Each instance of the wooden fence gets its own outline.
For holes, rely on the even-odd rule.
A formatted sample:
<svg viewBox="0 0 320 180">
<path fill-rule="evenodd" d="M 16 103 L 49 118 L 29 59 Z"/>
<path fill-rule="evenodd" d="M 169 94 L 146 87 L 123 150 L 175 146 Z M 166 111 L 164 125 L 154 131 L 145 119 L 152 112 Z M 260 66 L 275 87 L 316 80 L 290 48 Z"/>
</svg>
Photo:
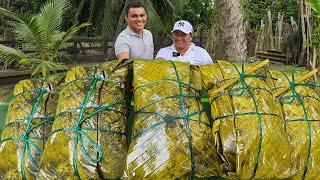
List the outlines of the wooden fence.
<svg viewBox="0 0 320 180">
<path fill-rule="evenodd" d="M 76 37 L 68 41 L 60 50 L 65 55 L 61 57 L 61 61 L 62 61 L 68 64 L 73 64 L 81 62 L 93 62 L 106 61 L 107 57 L 109 57 L 113 50 L 113 43 L 114 39 L 113 38 L 101 36 L 102 37 Z M 172 43 L 171 37 L 167 36 L 159 36 L 154 38 L 154 52 L 156 56 L 156 54 L 160 48 L 171 45 Z M 24 53 L 32 53 L 32 51 L 25 45 L 19 43 L 15 40 L 7 40 L 5 41 L 0 41 L 0 45 L 1 44 L 12 47 L 21 49 Z M 201 36 L 202 37 L 194 37 L 193 42 L 197 45 L 203 47 L 205 46 L 205 38 Z M 0 56 L 0 67 L 3 66 L 3 61 Z"/>
<path fill-rule="evenodd" d="M 260 31 L 257 40 L 255 49 L 255 53 L 256 57 L 261 58 L 267 58 L 273 61 L 280 62 L 286 64 L 297 64 L 298 62 L 300 49 L 301 45 L 301 41 L 299 38 L 300 34 L 298 25 L 291 16 L 291 24 L 284 23 L 283 18 L 283 14 L 279 12 L 277 18 L 275 26 L 275 30 L 273 30 L 273 26 L 272 17 L 271 11 L 269 10 L 266 17 L 261 20 Z"/>
</svg>

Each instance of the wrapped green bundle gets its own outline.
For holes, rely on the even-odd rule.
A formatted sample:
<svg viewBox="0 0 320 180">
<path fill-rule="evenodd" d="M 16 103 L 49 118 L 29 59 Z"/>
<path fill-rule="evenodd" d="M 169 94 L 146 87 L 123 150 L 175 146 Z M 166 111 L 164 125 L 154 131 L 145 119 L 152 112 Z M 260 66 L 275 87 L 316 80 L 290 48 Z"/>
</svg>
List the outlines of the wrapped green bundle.
<svg viewBox="0 0 320 180">
<path fill-rule="evenodd" d="M 128 78 L 128 65 L 123 67 L 115 68 L 119 65 L 119 61 L 109 61 L 97 67 L 78 67 L 70 69 L 66 76 L 66 86 L 61 90 L 60 97 L 52 133 L 47 142 L 43 157 L 41 161 L 41 169 L 39 175 L 40 179 L 108 179 L 120 178 L 124 172 L 127 149 L 126 134 L 126 120 L 127 104 L 126 85 Z"/>
<path fill-rule="evenodd" d="M 221 156 L 224 162 L 222 165 L 223 169 L 228 172 L 229 178 L 244 179 L 279 179 L 288 178 L 292 175 L 291 168 L 291 148 L 282 123 L 280 104 L 274 102 L 272 97 L 271 90 L 260 73 L 245 73 L 254 66 L 247 63 L 240 65 L 225 61 L 219 61 L 216 64 L 200 67 L 203 77 L 205 88 L 208 89 L 209 98 L 211 102 L 211 112 L 214 119 L 213 130 L 216 139 L 219 143 L 221 148 L 218 152 Z M 225 91 L 220 93 L 215 93 L 216 89 L 236 78 L 240 79 Z"/>
<path fill-rule="evenodd" d="M 269 72 L 274 79 L 271 83 L 274 87 L 274 92 L 277 92 L 284 88 L 290 88 L 278 98 L 281 103 L 284 116 L 285 128 L 290 140 L 290 142 L 294 148 L 292 155 L 293 161 L 292 163 L 297 167 L 297 171 L 293 179 L 315 179 L 319 178 L 320 172 L 320 99 L 316 92 L 315 92 L 311 83 L 297 82 L 296 80 L 300 79 L 305 73 L 285 73 L 271 69 Z"/>
<path fill-rule="evenodd" d="M 197 94 L 191 85 L 190 78 L 190 65 L 186 63 L 161 60 L 148 61 L 140 60 L 134 60 L 134 107 L 135 113 L 132 137 L 127 159 L 127 165 L 126 174 L 129 179 L 179 179 L 191 177 L 205 177 L 209 176 L 220 175 L 219 159 L 215 149 L 214 140 L 210 128 L 208 119 L 204 111 Z"/>
<path fill-rule="evenodd" d="M 16 84 L 13 94 L 14 96 L 9 105 L 8 112 L 0 146 L 0 179 L 35 179 L 39 171 L 39 166 L 44 147 L 45 141 L 50 134 L 59 95 L 60 86 L 64 79 L 65 74 L 57 74 L 44 79 L 37 79 L 23 80 Z"/>
</svg>

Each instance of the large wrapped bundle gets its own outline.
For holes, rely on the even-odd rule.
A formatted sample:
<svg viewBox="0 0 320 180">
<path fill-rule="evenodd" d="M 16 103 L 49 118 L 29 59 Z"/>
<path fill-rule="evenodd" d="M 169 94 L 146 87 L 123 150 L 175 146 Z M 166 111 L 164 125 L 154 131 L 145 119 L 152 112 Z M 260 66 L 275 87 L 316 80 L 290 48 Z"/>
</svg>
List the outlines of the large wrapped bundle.
<svg viewBox="0 0 320 180">
<path fill-rule="evenodd" d="M 126 172 L 129 179 L 179 179 L 191 177 L 202 177 L 220 175 L 219 159 L 216 153 L 213 137 L 210 131 L 209 122 L 197 95 L 190 82 L 190 65 L 186 63 L 160 60 L 155 61 L 134 60 L 134 107 L 135 113 L 132 137 L 127 159 L 127 167 Z"/>
<path fill-rule="evenodd" d="M 319 178 L 320 172 L 320 99 L 316 92 L 314 91 L 312 83 L 300 82 L 299 81 L 304 75 L 306 73 L 285 73 L 274 70 L 269 71 L 273 78 L 272 85 L 275 87 L 273 92 L 278 92 L 285 88 L 289 89 L 278 97 L 281 103 L 284 117 L 285 127 L 290 139 L 290 142 L 294 148 L 292 155 L 294 161 L 291 163 L 298 167 L 294 179 L 315 179 Z"/>
<path fill-rule="evenodd" d="M 0 179 L 35 179 L 39 171 L 40 159 L 44 148 L 45 140 L 50 134 L 59 94 L 60 86 L 64 79 L 64 74 L 57 74 L 44 79 L 37 79 L 23 80 L 16 84 L 13 94 L 14 96 L 10 103 L 0 146 Z"/>
<path fill-rule="evenodd" d="M 225 61 L 219 61 L 212 65 L 204 66 L 200 68 L 203 76 L 204 85 L 208 90 L 209 98 L 211 102 L 211 112 L 214 119 L 213 130 L 215 137 L 221 148 L 218 152 L 221 156 L 224 162 L 221 166 L 228 172 L 229 178 L 252 179 L 281 179 L 291 177 L 291 156 L 290 158 L 291 149 L 282 121 L 280 105 L 274 102 L 272 97 L 271 90 L 259 72 L 245 73 L 254 69 L 252 64 L 244 64 L 240 65 Z M 239 77 L 239 80 L 222 92 L 216 93 L 217 89 Z"/>
<path fill-rule="evenodd" d="M 126 83 L 129 70 L 127 66 L 117 68 L 120 62 L 116 61 L 109 61 L 97 67 L 76 67 L 69 70 L 66 76 L 66 85 L 61 91 L 55 120 L 52 133 L 47 142 L 43 157 L 41 161 L 41 169 L 39 175 L 39 179 L 101 179 L 105 178 L 110 179 L 119 178 L 123 175 L 127 150 L 126 133 L 126 118 L 127 106 Z"/>
</svg>

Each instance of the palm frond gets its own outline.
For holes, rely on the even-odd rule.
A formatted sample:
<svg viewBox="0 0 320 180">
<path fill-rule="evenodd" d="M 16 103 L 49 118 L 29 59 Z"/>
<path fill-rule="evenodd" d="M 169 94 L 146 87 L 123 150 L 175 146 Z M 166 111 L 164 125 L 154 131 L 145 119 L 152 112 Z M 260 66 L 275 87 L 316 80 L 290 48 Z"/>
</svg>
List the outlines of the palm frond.
<svg viewBox="0 0 320 180">
<path fill-rule="evenodd" d="M 105 2 L 103 12 L 102 28 L 102 35 L 108 36 L 112 36 L 115 33 L 119 18 L 119 15 L 116 13 L 120 13 L 121 15 L 121 6 L 122 8 L 121 0 L 111 0 L 109 3 Z"/>
<path fill-rule="evenodd" d="M 51 61 L 42 61 L 41 63 L 37 64 L 33 70 L 33 74 L 32 72 L 31 76 L 40 75 L 44 76 L 45 77 L 51 73 L 54 73 L 58 71 L 59 70 L 66 70 L 68 67 L 63 64 L 60 63 L 56 63 Z"/>
<path fill-rule="evenodd" d="M 0 44 L 0 60 L 3 60 L 5 62 L 5 66 L 7 67 L 13 63 L 13 62 L 18 61 L 21 59 L 29 57 L 20 50 L 5 46 Z"/>
<path fill-rule="evenodd" d="M 44 48 L 44 43 L 42 37 L 43 32 L 40 25 L 37 20 L 33 17 L 29 16 L 22 17 L 23 21 L 24 19 L 24 23 L 17 23 L 15 27 L 14 26 L 14 31 L 16 34 L 16 39 L 21 42 L 23 43 L 27 43 L 31 44 L 36 45 L 36 49 L 40 50 Z"/>
<path fill-rule="evenodd" d="M 178 14 L 182 12 L 183 12 L 183 8 L 186 2 L 186 0 L 169 0 L 159 1 L 145 0 L 146 8 L 146 9 L 148 13 L 148 25 L 147 23 L 148 29 L 149 29 L 153 32 L 157 33 L 155 34 L 166 32 L 164 33 L 170 34 L 169 32 L 174 22 L 174 18 L 173 14 Z M 158 15 L 161 14 L 161 16 Z"/>
<path fill-rule="evenodd" d="M 52 52 L 54 54 L 58 51 L 65 42 L 72 38 L 73 35 L 82 28 L 87 26 L 92 25 L 89 23 L 83 23 L 79 25 L 73 25 L 69 30 L 65 32 L 60 35 L 61 37 L 57 39 L 53 42 L 51 46 Z"/>
<path fill-rule="evenodd" d="M 27 15 L 21 16 L 10 11 L 0 7 L 0 13 L 14 19 L 15 21 L 16 22 L 12 21 L 8 23 L 13 27 L 17 40 L 21 41 L 22 42 L 28 42 L 33 44 L 37 46 L 38 49 L 43 49 L 43 43 L 41 37 L 42 31 L 39 24 L 35 18 L 31 16 Z"/>
<path fill-rule="evenodd" d="M 148 29 L 149 29 L 153 32 L 160 33 L 158 32 L 165 31 L 164 27 L 159 15 L 158 14 L 156 8 L 153 3 L 152 0 L 146 0 L 145 2 L 146 4 L 146 8 L 148 16 L 148 25 L 147 23 Z"/>
<path fill-rule="evenodd" d="M 51 41 L 54 34 L 61 31 L 61 28 L 63 20 L 62 18 L 64 13 L 65 13 L 69 5 L 69 1 L 65 0 L 51 0 L 45 4 L 41 9 L 41 12 L 36 16 L 37 20 L 41 26 L 42 31 L 43 29 L 42 39 L 43 39 L 45 44 L 46 44 Z"/>
</svg>

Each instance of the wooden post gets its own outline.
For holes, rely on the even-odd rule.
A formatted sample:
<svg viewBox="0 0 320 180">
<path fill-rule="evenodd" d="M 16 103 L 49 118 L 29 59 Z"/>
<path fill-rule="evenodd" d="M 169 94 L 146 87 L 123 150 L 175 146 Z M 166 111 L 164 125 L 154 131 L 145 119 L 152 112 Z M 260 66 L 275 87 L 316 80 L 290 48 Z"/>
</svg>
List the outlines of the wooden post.
<svg viewBox="0 0 320 180">
<path fill-rule="evenodd" d="M 275 49 L 278 51 L 282 51 L 282 46 L 281 48 L 283 37 L 283 15 L 280 11 L 278 14 L 278 19 L 276 24 L 275 39 Z"/>
<path fill-rule="evenodd" d="M 268 49 L 270 49 L 274 50 L 275 48 L 274 43 L 274 39 L 272 27 L 272 18 L 271 11 L 269 10 L 267 11 L 268 23 L 268 31 L 267 29 L 268 33 L 269 45 L 270 45 Z"/>
<path fill-rule="evenodd" d="M 265 33 L 265 29 L 264 18 L 261 20 L 260 27 L 260 31 L 258 37 L 258 41 L 256 45 L 256 49 L 255 52 L 256 54 L 258 50 L 263 50 L 264 48 Z"/>
</svg>

